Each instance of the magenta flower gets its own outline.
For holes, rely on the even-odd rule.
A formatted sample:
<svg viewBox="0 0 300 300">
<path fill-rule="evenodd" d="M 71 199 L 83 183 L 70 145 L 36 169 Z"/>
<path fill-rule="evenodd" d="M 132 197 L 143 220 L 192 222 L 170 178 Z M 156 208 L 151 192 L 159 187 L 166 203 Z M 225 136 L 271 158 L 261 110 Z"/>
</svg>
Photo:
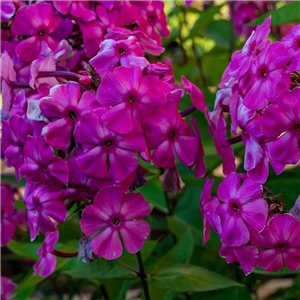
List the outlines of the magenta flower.
<svg viewBox="0 0 300 300">
<path fill-rule="evenodd" d="M 267 40 L 268 35 L 270 32 L 271 21 L 271 17 L 268 17 L 261 25 L 257 26 L 255 31 L 253 31 L 251 35 L 246 42 L 242 50 L 237 51 L 233 54 L 232 59 L 228 67 L 229 69 L 229 75 L 235 77 L 233 78 L 238 78 L 244 75 L 249 69 L 253 61 L 263 48 L 269 43 Z"/>
<path fill-rule="evenodd" d="M 227 263 L 233 263 L 238 261 L 242 267 L 243 271 L 246 276 L 250 274 L 257 265 L 259 257 L 259 253 L 257 248 L 253 246 L 247 245 L 245 245 L 237 247 L 231 247 L 224 245 L 222 245 L 220 249 L 219 254 L 221 257 L 226 258 Z"/>
<path fill-rule="evenodd" d="M 300 221 L 300 195 L 299 195 L 293 207 L 291 208 L 290 213 L 291 214 L 295 217 L 296 220 Z"/>
<path fill-rule="evenodd" d="M 140 68 L 134 66 L 129 68 L 123 67 L 118 67 L 112 72 L 107 72 L 103 77 L 100 86 L 97 91 L 97 98 L 101 105 L 107 107 L 112 107 L 104 113 L 102 117 L 108 128 L 118 133 L 123 134 L 131 132 L 134 127 L 134 119 L 138 119 L 141 123 L 143 119 L 151 114 L 155 106 L 164 104 L 166 100 L 164 94 L 157 88 L 159 85 L 157 76 L 144 77 Z"/>
<path fill-rule="evenodd" d="M 30 238 L 32 242 L 36 237 L 40 229 L 43 233 L 56 230 L 56 222 L 63 222 L 66 217 L 66 208 L 62 200 L 62 191 L 54 189 L 54 188 L 44 184 L 38 184 L 31 185 L 27 184 L 25 191 L 24 200 L 27 210 L 28 219 L 30 234 Z"/>
<path fill-rule="evenodd" d="M 247 244 L 250 240 L 250 234 L 249 229 L 253 229 L 258 232 L 262 231 L 265 226 L 268 213 L 268 206 L 266 201 L 261 198 L 263 193 L 262 190 L 262 186 L 258 183 L 253 181 L 249 178 L 246 179 L 241 186 L 241 179 L 237 173 L 232 173 L 224 179 L 219 186 L 217 193 L 218 197 L 224 204 L 220 205 L 217 210 L 218 215 L 220 216 L 222 229 L 221 238 L 222 242 L 228 246 L 237 247 Z"/>
<path fill-rule="evenodd" d="M 98 255 L 108 260 L 116 259 L 122 255 L 123 249 L 120 236 L 127 251 L 132 254 L 137 252 L 141 249 L 144 242 L 147 238 L 150 232 L 150 228 L 147 222 L 138 219 L 144 218 L 150 214 L 150 206 L 143 198 L 141 194 L 135 193 L 124 194 L 124 190 L 120 188 L 107 188 L 99 191 L 94 200 L 93 204 L 87 206 L 83 212 L 80 223 L 83 233 L 88 236 L 95 236 L 91 243 L 92 250 Z M 100 230 L 101 232 L 97 234 Z"/>
<path fill-rule="evenodd" d="M 67 163 L 60 157 L 56 157 L 52 148 L 43 138 L 39 137 L 35 138 L 29 137 L 25 145 L 24 150 L 24 159 L 25 163 L 21 166 L 20 171 L 21 174 L 26 177 L 26 179 L 32 182 L 49 183 L 52 185 L 59 186 L 66 185 L 68 182 L 69 175 Z"/>
<path fill-rule="evenodd" d="M 15 174 L 17 179 L 19 180 L 23 177 L 20 171 L 20 167 L 23 165 L 25 152 L 24 146 L 29 136 L 32 132 L 32 129 L 29 123 L 24 118 L 17 115 L 12 115 L 8 121 L 2 121 L 2 138 L 1 145 L 4 151 L 5 157 L 5 161 L 7 166 L 11 166 L 15 168 Z"/>
<path fill-rule="evenodd" d="M 50 123 L 43 128 L 42 133 L 48 143 L 55 148 L 65 150 L 71 145 L 72 130 L 81 115 L 97 107 L 97 102 L 94 95 L 90 92 L 84 92 L 80 98 L 80 84 L 70 81 L 68 83 L 55 86 L 51 88 L 49 97 L 41 98 L 40 107 L 42 114 L 51 121 Z"/>
<path fill-rule="evenodd" d="M 14 64 L 11 58 L 7 52 L 5 51 L 1 56 L 0 60 L 1 66 L 1 90 L 3 102 L 1 112 L 1 117 L 7 119 L 12 105 L 13 104 L 14 92 L 10 85 L 11 82 L 16 82 L 17 80 L 17 76 L 16 72 L 14 68 Z"/>
<path fill-rule="evenodd" d="M 282 269 L 284 265 L 291 270 L 297 270 L 300 266 L 300 223 L 292 215 L 286 214 L 281 214 L 283 215 L 276 214 L 269 219 L 265 228 L 261 233 L 254 232 L 251 238 L 251 241 L 253 245 L 261 249 L 259 255 L 259 260 L 258 265 L 267 271 L 270 272 L 276 271 Z"/>
<path fill-rule="evenodd" d="M 288 71 L 299 71 L 300 69 L 300 60 L 299 56 L 300 44 L 300 25 L 297 25 L 292 28 L 288 35 L 281 40 L 281 42 L 289 51 L 291 61 L 289 62 Z"/>
<path fill-rule="evenodd" d="M 198 178 L 202 178 L 206 173 L 206 167 L 204 161 L 204 154 L 205 156 L 203 145 L 202 146 L 200 131 L 196 123 L 196 120 L 192 117 L 191 116 L 190 122 L 191 122 L 194 133 L 198 141 L 198 150 L 196 155 L 195 162 L 194 175 Z"/>
<path fill-rule="evenodd" d="M 191 100 L 192 102 L 199 111 L 204 112 L 207 107 L 205 100 L 205 97 L 203 93 L 197 86 L 192 83 L 186 78 L 183 76 L 182 75 L 181 79 L 183 86 L 183 87 L 189 95 L 190 93 Z"/>
<path fill-rule="evenodd" d="M 1 22 L 9 22 L 11 18 L 12 18 L 15 13 L 16 8 L 13 2 L 14 1 L 7 0 L 5 1 L 1 1 L 1 12 L 0 19 L 1 17 Z"/>
<path fill-rule="evenodd" d="M 145 148 L 145 140 L 140 132 L 132 131 L 130 134 L 124 135 L 117 134 L 107 128 L 102 119 L 107 110 L 103 108 L 90 113 L 85 114 L 78 123 L 75 128 L 74 134 L 76 141 L 80 144 L 84 151 L 85 152 L 77 157 L 77 164 L 82 171 L 90 176 L 100 179 L 110 176 L 117 182 L 123 181 L 128 176 L 136 170 L 138 166 L 138 159 L 133 152 L 142 152 Z"/>
<path fill-rule="evenodd" d="M 279 42 L 275 42 L 270 46 L 263 49 L 254 62 L 251 69 L 252 74 L 251 78 L 253 85 L 250 90 L 246 95 L 244 99 L 244 104 L 249 108 L 256 110 L 260 110 L 266 107 L 269 102 L 274 102 L 277 97 L 281 92 L 289 89 L 290 83 L 290 75 L 286 71 L 286 65 L 290 59 L 288 51 L 283 44 Z"/>
<path fill-rule="evenodd" d="M 214 181 L 214 179 L 211 180 L 207 177 L 204 184 L 200 198 L 200 209 L 203 219 L 203 239 L 202 244 L 205 245 L 209 239 L 210 237 L 210 227 L 214 228 L 220 235 L 221 233 L 220 218 L 216 212 L 216 210 L 220 204 L 220 203 L 217 197 L 212 197 L 211 195 L 211 191 Z"/>
<path fill-rule="evenodd" d="M 14 235 L 16 226 L 13 218 L 15 214 L 15 210 L 13 204 L 8 188 L 5 186 L 1 185 L 1 247 L 6 246 L 7 243 L 11 240 Z"/>
<path fill-rule="evenodd" d="M 218 155 L 222 158 L 223 166 L 223 173 L 226 175 L 230 174 L 230 173 L 235 171 L 236 167 L 235 163 L 235 159 L 233 150 L 230 144 L 227 142 L 226 137 L 226 123 L 223 115 L 220 115 L 217 125 L 215 129 L 216 130 L 211 129 L 213 136 L 214 142 Z"/>
<path fill-rule="evenodd" d="M 134 66 L 139 66 L 142 70 L 149 64 L 148 60 L 144 56 L 144 52 L 137 40 L 134 36 L 130 36 L 125 40 L 120 40 L 116 41 L 111 39 L 107 39 L 103 41 L 100 45 L 100 50 L 97 55 L 93 57 L 90 61 L 90 63 L 94 68 L 99 76 L 101 77 L 108 71 L 113 71 L 114 68 L 119 65 L 127 67 Z"/>
<path fill-rule="evenodd" d="M 63 198 L 68 199 L 72 201 L 86 201 L 86 202 L 90 199 L 94 198 L 99 189 L 99 188 L 103 186 L 103 180 L 96 179 L 87 175 L 79 169 L 76 162 L 77 156 L 69 157 L 67 161 L 68 162 L 69 174 L 70 175 L 68 187 L 63 190 Z"/>
<path fill-rule="evenodd" d="M 95 12 L 90 9 L 91 3 L 88 1 L 71 1 L 66 0 L 62 1 L 53 1 L 53 4 L 56 9 L 62 14 L 66 15 L 69 13 L 73 16 L 81 19 L 86 22 L 90 22 L 96 18 L 96 16 Z"/>
<path fill-rule="evenodd" d="M 50 231 L 45 233 L 45 237 L 44 241 L 42 245 L 38 250 L 37 252 L 40 256 L 40 257 L 33 267 L 34 271 L 34 275 L 44 276 L 42 277 L 48 276 L 53 273 L 54 269 L 55 269 L 57 260 L 55 255 L 52 254 L 53 250 L 54 250 L 54 246 L 58 240 L 59 235 L 58 230 L 53 230 L 55 231 Z"/>
<path fill-rule="evenodd" d="M 4 300 L 11 300 L 15 299 L 15 297 L 13 293 L 12 294 L 13 290 L 18 286 L 12 282 L 11 279 L 7 278 L 8 277 L 1 276 L 1 299 Z"/>
<path fill-rule="evenodd" d="M 279 95 L 276 101 L 276 104 L 271 104 L 263 111 L 262 124 L 262 128 L 263 134 L 273 140 L 270 146 L 270 155 L 274 160 L 284 164 L 295 164 L 299 161 L 300 155 L 299 143 L 300 139 L 300 88 L 295 88 L 291 91 L 287 91 Z"/>
<path fill-rule="evenodd" d="M 153 117 L 149 118 L 144 121 L 144 127 L 147 144 L 150 149 L 154 149 L 153 156 L 153 161 L 156 166 L 169 169 L 175 166 L 176 162 L 175 157 L 175 153 L 183 164 L 187 166 L 191 166 L 194 164 L 198 148 L 198 141 L 190 129 L 187 122 L 184 120 L 178 112 L 176 103 L 170 99 L 165 106 L 158 109 L 155 113 Z"/>
<path fill-rule="evenodd" d="M 11 30 L 13 35 L 29 37 L 21 41 L 17 46 L 15 50 L 17 54 L 23 61 L 27 62 L 31 62 L 37 58 L 41 50 L 42 44 L 44 41 L 53 51 L 59 42 L 54 40 L 52 36 L 55 30 L 61 25 L 62 19 L 56 14 L 54 12 L 51 4 L 46 3 L 42 3 L 38 3 L 29 5 L 29 6 L 20 8 L 17 12 L 15 17 L 13 20 Z"/>
</svg>

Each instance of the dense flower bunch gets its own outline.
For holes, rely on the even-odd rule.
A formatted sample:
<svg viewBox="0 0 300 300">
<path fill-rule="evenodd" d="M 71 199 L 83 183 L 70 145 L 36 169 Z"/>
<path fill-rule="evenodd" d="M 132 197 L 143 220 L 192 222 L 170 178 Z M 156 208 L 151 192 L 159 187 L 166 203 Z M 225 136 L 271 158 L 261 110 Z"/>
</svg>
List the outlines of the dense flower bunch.
<svg viewBox="0 0 300 300">
<path fill-rule="evenodd" d="M 1 18 L 5 25 L 2 30 L 2 72 L 1 76 L 3 101 L 2 114 L 2 157 L 8 166 L 14 167 L 17 180 L 26 177 L 24 201 L 26 205 L 31 242 L 41 232 L 45 234 L 45 240 L 38 252 L 40 258 L 34 266 L 35 273 L 45 277 L 54 271 L 56 263 L 54 246 L 59 238 L 58 225 L 66 220 L 68 211 L 77 202 L 84 203 L 80 224 L 83 233 L 94 254 L 108 260 L 115 259 L 122 255 L 123 247 L 130 253 L 135 253 L 141 249 L 150 232 L 150 226 L 143 219 L 150 214 L 150 207 L 141 194 L 131 192 L 146 183 L 140 161 L 153 162 L 156 167 L 167 169 L 163 186 L 174 191 L 173 177 L 179 178 L 176 166 L 176 157 L 189 168 L 195 167 L 195 174 L 200 177 L 205 174 L 204 156 L 198 128 L 193 120 L 193 129 L 178 111 L 178 105 L 186 89 L 197 107 L 204 108 L 204 96 L 199 89 L 183 77 L 183 89 L 175 83 L 171 66 L 145 58 L 150 56 L 158 56 L 164 51 L 160 36 L 169 36 L 162 1 L 66 1 L 40 2 L 29 4 L 25 1 L 6 1 L 2 7 Z M 8 230 L 3 236 L 3 246 L 12 238 L 14 232 L 12 203 L 4 192 L 3 226 Z"/>
<path fill-rule="evenodd" d="M 177 160 L 193 171 L 195 176 L 201 178 L 206 174 L 201 137 L 195 119 L 186 120 L 186 116 L 197 109 L 205 114 L 218 153 L 223 161 L 223 173 L 227 176 L 218 187 L 217 196 L 212 196 L 213 180 L 206 179 L 200 201 L 200 207 L 204 221 L 203 243 L 209 239 L 211 226 L 220 236 L 222 244 L 219 254 L 230 263 L 238 261 L 247 275 L 258 265 L 268 271 L 280 270 L 284 265 L 293 271 L 300 267 L 300 246 L 299 199 L 289 213 L 272 192 L 264 186 L 269 174 L 269 162 L 278 176 L 287 164 L 298 164 L 300 156 L 300 99 L 299 66 L 300 26 L 295 26 L 284 39 L 272 44 L 267 38 L 270 31 L 270 17 L 253 31 L 242 50 L 236 51 L 224 73 L 213 111 L 209 113 L 202 91 L 182 76 L 182 86 L 176 85 L 171 64 L 155 61 L 164 51 L 161 38 L 169 35 L 162 1 L 40 1 L 33 3 L 26 1 L 5 1 L 1 8 L 2 34 L 1 77 L 3 102 L 2 111 L 2 140 L 1 155 L 7 166 L 14 167 L 17 180 L 26 179 L 24 198 L 31 242 L 42 232 L 45 240 L 37 252 L 41 256 L 34 266 L 35 275 L 47 276 L 54 271 L 59 251 L 54 248 L 59 239 L 58 225 L 65 222 L 75 204 L 80 211 L 80 227 L 83 235 L 79 242 L 78 257 L 87 262 L 99 257 L 109 260 L 120 258 L 124 248 L 130 253 L 138 253 L 150 233 L 150 226 L 144 219 L 151 213 L 150 205 L 136 189 L 147 183 L 143 166 L 152 163 L 162 171 L 162 186 L 166 191 L 175 193 L 181 190 L 182 183 L 176 165 Z M 2 227 L 5 231 L 0 244 L 5 246 L 13 237 L 16 225 L 13 192 L 4 185 L 1 189 L 2 199 Z M 244 174 L 237 173 L 232 143 L 243 141 L 245 147 Z M 184 93 L 190 94 L 192 106 L 180 112 L 179 105 Z M 227 123 L 230 119 L 232 137 L 227 138 Z M 6 290 L 11 291 L 13 285 L 8 281 Z"/>
<path fill-rule="evenodd" d="M 204 244 L 208 240 L 210 233 L 209 225 L 215 229 L 221 238 L 222 244 L 220 255 L 226 258 L 228 263 L 239 261 L 245 273 L 249 274 L 257 265 L 268 271 L 280 270 L 285 264 L 291 270 L 299 269 L 300 263 L 300 238 L 299 205 L 298 201 L 289 213 L 285 212 L 281 199 L 277 199 L 267 188 L 262 186 L 266 181 L 269 173 L 269 162 L 277 175 L 283 172 L 285 166 L 289 164 L 298 164 L 300 157 L 300 83 L 299 79 L 300 61 L 299 53 L 300 29 L 299 25 L 295 26 L 281 41 L 271 44 L 267 38 L 270 31 L 270 17 L 251 34 L 242 50 L 236 51 L 233 55 L 230 63 L 224 73 L 216 99 L 214 111 L 207 114 L 211 132 L 214 138 L 216 148 L 223 161 L 223 173 L 228 175 L 218 187 L 217 197 L 211 196 L 213 181 L 207 179 L 201 196 L 200 208 L 204 218 Z M 231 144 L 242 140 L 245 148 L 244 168 L 248 174 L 237 174 L 234 154 Z M 226 121 L 229 117 L 231 122 L 231 132 L 234 136 L 226 140 Z"/>
</svg>

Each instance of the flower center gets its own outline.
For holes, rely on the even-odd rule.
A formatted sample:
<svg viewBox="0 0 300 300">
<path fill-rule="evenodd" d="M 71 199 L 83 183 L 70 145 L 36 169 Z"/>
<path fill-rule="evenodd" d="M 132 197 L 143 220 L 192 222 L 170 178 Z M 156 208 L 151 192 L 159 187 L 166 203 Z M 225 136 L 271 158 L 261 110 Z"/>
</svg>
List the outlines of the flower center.
<svg viewBox="0 0 300 300">
<path fill-rule="evenodd" d="M 261 69 L 261 76 L 265 78 L 266 78 L 268 74 L 266 69 L 262 68 L 264 69 Z"/>
<path fill-rule="evenodd" d="M 112 141 L 111 140 L 107 140 L 106 142 L 105 140 L 105 145 L 109 147 L 112 145 Z"/>
<path fill-rule="evenodd" d="M 112 220 L 113 225 L 118 225 L 120 222 L 120 218 L 118 217 L 114 217 Z"/>
<path fill-rule="evenodd" d="M 39 36 L 43 36 L 45 34 L 45 30 L 43 29 L 41 29 L 38 33 Z"/>
<path fill-rule="evenodd" d="M 298 123 L 294 125 L 294 129 L 299 132 L 300 130 L 300 123 L 299 125 Z"/>
<path fill-rule="evenodd" d="M 121 48 L 118 48 L 118 53 L 119 51 L 120 55 L 125 55 L 126 53 L 125 49 L 123 47 L 119 47 Z"/>
<path fill-rule="evenodd" d="M 133 104 L 135 101 L 135 94 L 134 96 L 133 94 L 129 96 L 129 100 L 128 100 L 130 104 Z"/>
<path fill-rule="evenodd" d="M 283 248 L 287 246 L 283 243 L 280 243 L 277 247 L 279 248 Z"/>
<path fill-rule="evenodd" d="M 68 113 L 68 114 L 70 118 L 74 120 L 76 117 L 76 116 L 75 112 L 71 111 Z"/>
<path fill-rule="evenodd" d="M 233 210 L 237 212 L 239 212 L 239 206 L 235 203 L 233 203 L 232 206 Z"/>
<path fill-rule="evenodd" d="M 148 17 L 148 21 L 151 22 L 154 20 L 154 14 L 150 14 Z"/>
<path fill-rule="evenodd" d="M 172 129 L 169 135 L 170 138 L 172 139 L 175 135 L 175 131 L 173 130 Z"/>
</svg>

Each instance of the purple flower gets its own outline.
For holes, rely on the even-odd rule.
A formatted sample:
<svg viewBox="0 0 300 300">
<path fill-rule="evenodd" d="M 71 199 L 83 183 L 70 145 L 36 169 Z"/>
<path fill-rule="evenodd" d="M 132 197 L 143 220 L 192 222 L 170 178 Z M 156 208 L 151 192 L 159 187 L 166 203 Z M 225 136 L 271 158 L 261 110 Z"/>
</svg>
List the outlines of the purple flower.
<svg viewBox="0 0 300 300">
<path fill-rule="evenodd" d="M 238 78 L 244 75 L 249 69 L 253 61 L 263 48 L 268 44 L 267 37 L 270 32 L 271 18 L 272 17 L 268 17 L 261 25 L 257 26 L 256 30 L 252 32 L 251 36 L 247 40 L 242 50 L 237 51 L 233 54 L 232 59 L 228 67 L 229 69 L 229 75 L 235 77 L 233 78 Z"/>
<path fill-rule="evenodd" d="M 293 207 L 291 208 L 290 213 L 291 214 L 295 217 L 296 220 L 300 221 L 300 195 L 299 195 Z"/>
<path fill-rule="evenodd" d="M 66 60 L 68 56 L 73 52 L 72 48 L 66 40 L 62 40 L 53 52 L 45 43 L 42 46 L 41 52 L 36 60 L 31 63 L 30 68 L 30 81 L 29 83 L 32 88 L 39 87 L 41 84 L 46 83 L 51 87 L 60 84 L 55 77 L 51 77 L 39 78 L 38 77 L 39 72 L 48 71 L 56 71 L 56 62 Z"/>
<path fill-rule="evenodd" d="M 281 42 L 289 51 L 291 61 L 289 62 L 288 71 L 299 71 L 300 69 L 300 59 L 299 55 L 300 45 L 300 25 L 297 25 L 292 28 L 288 35 L 281 40 Z"/>
<path fill-rule="evenodd" d="M 235 159 L 233 150 L 231 146 L 226 139 L 226 122 L 225 122 L 223 114 L 221 114 L 218 120 L 217 127 L 216 125 L 215 131 L 211 130 L 213 135 L 214 142 L 218 155 L 222 158 L 223 164 L 223 172 L 226 176 L 230 173 L 235 171 L 236 167 L 235 163 Z"/>
<path fill-rule="evenodd" d="M 7 0 L 5 1 L 1 1 L 1 21 L 4 22 L 9 22 L 10 20 L 13 16 L 15 12 L 16 8 L 13 2 L 14 1 Z"/>
<path fill-rule="evenodd" d="M 118 65 L 124 66 L 129 68 L 131 66 L 139 66 L 142 70 L 149 64 L 148 60 L 144 56 L 144 52 L 137 40 L 134 36 L 130 36 L 125 40 L 120 40 L 116 41 L 111 39 L 107 39 L 103 41 L 100 45 L 100 50 L 97 55 L 90 60 L 90 64 L 94 67 L 98 75 L 101 77 L 108 71 L 112 71 Z"/>
<path fill-rule="evenodd" d="M 48 276 L 53 273 L 54 269 L 55 269 L 57 260 L 56 261 L 56 256 L 52 254 L 53 250 L 54 250 L 54 246 L 58 240 L 58 236 L 59 236 L 58 230 L 53 230 L 55 231 L 50 231 L 45 233 L 45 237 L 44 241 L 42 245 L 38 250 L 37 252 L 40 256 L 40 257 L 33 267 L 34 271 L 34 275 L 44 276 L 42 277 Z"/>
<path fill-rule="evenodd" d="M 94 198 L 99 189 L 99 188 L 103 186 L 103 181 L 89 176 L 83 172 L 81 170 L 77 165 L 76 161 L 77 157 L 73 155 L 73 157 L 68 158 L 67 163 L 68 161 L 69 174 L 70 178 L 69 179 L 69 183 L 68 187 L 63 190 L 63 198 L 73 201 L 86 201 L 86 202 L 90 199 Z"/>
<path fill-rule="evenodd" d="M 15 50 L 17 54 L 23 61 L 27 62 L 31 62 L 37 58 L 41 50 L 42 44 L 44 41 L 53 51 L 59 42 L 53 40 L 52 35 L 57 28 L 61 25 L 62 19 L 56 14 L 54 12 L 51 4 L 45 3 L 35 3 L 37 4 L 32 4 L 26 7 L 23 7 L 18 10 L 14 19 L 13 20 L 11 30 L 13 35 L 24 36 L 30 36 L 19 43 Z"/>
<path fill-rule="evenodd" d="M 204 154 L 205 156 L 203 145 L 202 146 L 200 131 L 196 123 L 196 121 L 192 116 L 190 120 L 195 135 L 198 140 L 198 150 L 196 155 L 195 162 L 194 175 L 198 178 L 202 178 L 206 173 L 206 167 L 204 161 Z"/>
<path fill-rule="evenodd" d="M 15 299 L 14 294 L 12 294 L 12 291 L 18 286 L 12 282 L 11 279 L 7 278 L 8 277 L 1 276 L 1 299 L 4 300 L 11 300 Z"/>
<path fill-rule="evenodd" d="M 286 214 L 281 214 L 283 215 L 276 214 L 269 219 L 265 228 L 261 233 L 254 232 L 251 237 L 251 241 L 253 245 L 261 249 L 259 255 L 259 260 L 258 265 L 269 272 L 280 270 L 284 265 L 291 270 L 297 270 L 300 266 L 300 223 L 292 215 Z"/>
<path fill-rule="evenodd" d="M 211 180 L 207 177 L 204 184 L 200 198 L 200 209 L 203 219 L 203 239 L 202 244 L 205 245 L 209 239 L 210 237 L 210 227 L 214 228 L 220 235 L 221 233 L 220 218 L 216 212 L 216 210 L 220 204 L 220 203 L 217 197 L 213 197 L 211 196 L 211 192 L 214 181 L 214 179 Z"/>
<path fill-rule="evenodd" d="M 56 222 L 63 222 L 66 217 L 66 208 L 62 200 L 62 191 L 49 186 L 44 184 L 27 184 L 25 191 L 24 200 L 28 213 L 28 219 L 30 234 L 30 238 L 32 242 L 35 239 L 40 229 L 43 233 L 56 230 Z"/>
<path fill-rule="evenodd" d="M 250 240 L 250 234 L 249 229 L 252 229 L 258 232 L 262 231 L 265 225 L 268 214 L 268 206 L 266 201 L 261 198 L 263 193 L 262 190 L 262 186 L 258 183 L 253 181 L 249 178 L 246 179 L 241 186 L 241 179 L 237 173 L 232 173 L 224 179 L 219 186 L 217 193 L 219 199 L 224 203 L 218 207 L 217 212 L 221 220 L 222 231 L 221 238 L 222 242 L 228 246 L 238 247 L 247 244 Z"/>
<path fill-rule="evenodd" d="M 290 83 L 290 75 L 286 71 L 286 65 L 290 59 L 288 51 L 283 44 L 279 42 L 275 42 L 269 47 L 265 47 L 253 63 L 251 70 L 251 78 L 253 85 L 250 90 L 246 95 L 244 99 L 244 104 L 249 108 L 255 110 L 260 110 L 266 107 L 269 102 L 274 102 L 277 97 L 281 92 L 289 89 Z"/>
<path fill-rule="evenodd" d="M 96 18 L 96 16 L 95 12 L 90 9 L 91 3 L 88 1 L 71 1 L 66 0 L 62 1 L 53 1 L 53 4 L 56 9 L 62 14 L 66 15 L 69 13 L 73 16 L 81 19 L 86 22 L 90 22 Z"/>
<path fill-rule="evenodd" d="M 246 276 L 250 274 L 256 266 L 258 262 L 259 257 L 259 253 L 257 248 L 253 246 L 247 245 L 245 245 L 237 247 L 232 247 L 224 245 L 222 245 L 220 249 L 219 254 L 221 257 L 226 258 L 227 263 L 233 263 L 238 261 L 242 267 L 243 271 Z"/>
<path fill-rule="evenodd" d="M 51 88 L 49 97 L 42 98 L 40 104 L 40 108 L 44 116 L 52 121 L 42 129 L 42 134 L 48 143 L 55 148 L 65 150 L 71 145 L 72 130 L 81 115 L 97 107 L 97 102 L 94 95 L 90 92 L 84 92 L 80 98 L 80 84 L 70 81 L 68 83 L 55 86 Z"/>
<path fill-rule="evenodd" d="M 9 114 L 12 104 L 13 104 L 14 92 L 10 85 L 10 82 L 15 82 L 17 81 L 17 77 L 13 62 L 11 58 L 7 52 L 5 51 L 1 56 L 1 89 L 3 101 L 1 112 L 2 119 L 3 117 L 7 118 Z"/>
<path fill-rule="evenodd" d="M 187 122 L 184 120 L 178 112 L 176 103 L 170 99 L 165 106 L 158 109 L 155 113 L 153 117 L 149 118 L 144 121 L 144 127 L 147 144 L 150 149 L 154 149 L 153 156 L 153 161 L 156 166 L 169 169 L 175 166 L 176 162 L 175 157 L 175 153 L 184 165 L 191 166 L 194 164 L 198 147 L 198 141 L 190 129 Z"/>
<path fill-rule="evenodd" d="M 17 179 L 20 180 L 22 177 L 20 169 L 24 162 L 24 146 L 29 136 L 32 132 L 32 129 L 28 121 L 18 115 L 12 115 L 8 121 L 2 121 L 2 132 L 3 136 L 2 138 L 1 145 L 3 148 L 5 156 L 5 161 L 7 166 L 11 166 L 15 168 L 15 174 Z"/>
<path fill-rule="evenodd" d="M 83 212 L 82 217 L 80 222 L 81 228 L 85 235 L 90 236 L 97 234 L 92 240 L 91 245 L 92 250 L 98 255 L 108 260 L 116 259 L 122 255 L 123 249 L 120 237 L 121 236 L 125 247 L 128 252 L 133 254 L 139 251 L 150 232 L 150 228 L 147 222 L 138 219 L 144 218 L 150 214 L 150 206 L 143 198 L 141 194 L 135 193 L 124 194 L 124 190 L 120 188 L 107 188 L 99 191 L 92 205 L 87 206 Z"/>
<path fill-rule="evenodd" d="M 279 95 L 275 104 L 271 104 L 263 111 L 262 124 L 262 128 L 263 134 L 273 140 L 269 149 L 271 157 L 276 161 L 285 164 L 295 164 L 299 161 L 300 155 L 299 143 L 300 139 L 300 88 L 296 88 L 291 91 L 287 91 Z"/>
<path fill-rule="evenodd" d="M 164 104 L 166 100 L 164 95 L 157 87 L 159 78 L 152 76 L 148 76 L 144 77 L 140 68 L 134 66 L 129 68 L 123 67 L 118 67 L 112 72 L 107 72 L 103 77 L 100 86 L 97 91 L 97 98 L 101 105 L 107 107 L 112 107 L 104 113 L 102 117 L 108 128 L 118 133 L 123 134 L 131 132 L 134 127 L 134 119 L 141 121 L 152 113 L 154 106 Z"/>
<path fill-rule="evenodd" d="M 133 152 L 142 152 L 145 148 L 145 141 L 141 133 L 133 130 L 130 134 L 124 135 L 117 134 L 107 128 L 102 119 L 107 110 L 102 108 L 93 112 L 85 114 L 80 120 L 75 129 L 74 134 L 76 141 L 80 144 L 84 151 L 84 153 L 77 158 L 77 164 L 82 171 L 90 176 L 100 179 L 110 176 L 117 182 L 123 181 L 128 176 L 136 170 L 138 166 L 138 159 Z"/>
<path fill-rule="evenodd" d="M 61 186 L 68 183 L 68 167 L 66 162 L 60 157 L 56 157 L 52 148 L 47 143 L 43 138 L 39 137 L 35 138 L 29 137 L 25 145 L 24 150 L 24 159 L 25 163 L 21 166 L 20 171 L 21 174 L 26 177 L 26 179 L 32 182 L 49 183 L 55 186 Z"/>
<path fill-rule="evenodd" d="M 14 235 L 15 231 L 15 223 L 13 218 L 15 214 L 15 211 L 10 193 L 7 187 L 2 185 L 1 186 L 1 247 L 6 246 L 7 243 L 11 240 Z"/>
<path fill-rule="evenodd" d="M 181 79 L 183 86 L 183 87 L 189 95 L 190 93 L 192 103 L 193 103 L 198 110 L 202 112 L 207 108 L 205 100 L 205 97 L 203 93 L 197 86 L 192 83 L 187 79 L 183 76 L 182 75 Z"/>
</svg>

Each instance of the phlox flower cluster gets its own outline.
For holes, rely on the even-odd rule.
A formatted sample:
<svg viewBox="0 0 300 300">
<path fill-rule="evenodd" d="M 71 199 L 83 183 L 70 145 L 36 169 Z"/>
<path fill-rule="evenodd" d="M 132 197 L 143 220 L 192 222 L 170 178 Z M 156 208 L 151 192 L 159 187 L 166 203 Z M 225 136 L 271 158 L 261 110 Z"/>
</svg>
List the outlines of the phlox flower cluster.
<svg viewBox="0 0 300 300">
<path fill-rule="evenodd" d="M 272 43 L 267 39 L 270 31 L 271 16 L 259 26 L 252 33 L 241 50 L 234 52 L 231 60 L 223 75 L 213 111 L 206 113 L 217 151 L 223 161 L 223 172 L 227 176 L 218 187 L 217 197 L 211 195 L 213 180 L 206 179 L 200 201 L 200 209 L 204 218 L 203 244 L 209 239 L 211 226 L 219 235 L 222 243 L 220 255 L 226 258 L 228 263 L 239 261 L 245 274 L 249 274 L 256 266 L 262 267 L 267 271 L 281 270 L 284 265 L 291 270 L 297 270 L 300 265 L 300 244 L 299 199 L 289 213 L 285 210 L 283 205 L 278 204 L 281 200 L 264 186 L 269 176 L 269 163 L 277 175 L 283 172 L 285 166 L 290 164 L 294 165 L 298 163 L 300 158 L 300 83 L 299 79 L 300 61 L 300 26 L 296 26 L 280 41 Z M 246 174 L 237 174 L 232 144 L 242 140 L 245 148 L 244 167 Z M 231 137 L 227 139 L 226 122 L 230 118 L 230 125 Z"/>
<path fill-rule="evenodd" d="M 161 36 L 165 37 L 169 35 L 162 1 L 40 1 L 31 4 L 26 1 L 7 1 L 1 6 L 2 34 L 1 76 L 3 101 L 2 114 L 2 140 L 1 155 L 7 166 L 14 167 L 17 180 L 26 179 L 24 202 L 26 207 L 31 242 L 42 232 L 45 236 L 44 242 L 38 252 L 40 258 L 34 266 L 34 273 L 45 277 L 53 272 L 56 264 L 55 245 L 59 239 L 58 226 L 66 220 L 69 209 L 80 202 L 83 208 L 80 224 L 85 243 L 79 256 L 85 261 L 97 256 L 109 260 L 122 256 L 124 246 L 129 253 L 139 252 L 150 233 L 150 227 L 144 219 L 150 214 L 150 207 L 141 194 L 133 191 L 147 182 L 143 176 L 145 171 L 141 166 L 141 160 L 165 169 L 169 176 L 165 176 L 164 187 L 172 189 L 174 178 L 179 178 L 176 163 L 177 159 L 189 168 L 195 167 L 195 173 L 199 178 L 205 174 L 204 155 L 199 131 L 194 120 L 192 128 L 178 109 L 179 103 L 185 92 L 189 93 L 196 107 L 205 108 L 204 96 L 201 91 L 184 77 L 183 88 L 176 84 L 170 64 L 155 62 L 155 57 L 163 53 Z M 1 241 L 2 246 L 7 244 L 14 234 L 15 226 L 12 220 L 14 211 L 12 202 L 4 189 L 2 228 L 6 233 Z M 88 257 L 81 256 L 83 252 L 88 253 Z"/>
</svg>

